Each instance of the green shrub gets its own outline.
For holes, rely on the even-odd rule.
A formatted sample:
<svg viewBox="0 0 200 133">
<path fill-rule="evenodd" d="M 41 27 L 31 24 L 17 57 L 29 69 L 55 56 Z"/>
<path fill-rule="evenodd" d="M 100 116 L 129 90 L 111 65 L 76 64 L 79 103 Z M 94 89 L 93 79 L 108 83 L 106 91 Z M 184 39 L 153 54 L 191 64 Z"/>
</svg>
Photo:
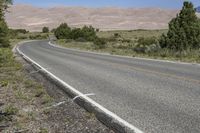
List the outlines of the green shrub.
<svg viewBox="0 0 200 133">
<path fill-rule="evenodd" d="M 122 42 L 125 43 L 130 43 L 132 41 L 129 39 L 122 39 Z"/>
<path fill-rule="evenodd" d="M 148 46 L 142 45 L 136 45 L 138 46 L 134 47 L 134 51 L 136 51 L 138 53 L 147 53 L 148 49 Z"/>
<path fill-rule="evenodd" d="M 49 132 L 48 129 L 44 128 L 40 128 L 40 129 L 39 133 L 48 133 Z"/>
<path fill-rule="evenodd" d="M 100 32 L 100 28 L 99 30 L 97 27 L 96 32 Z"/>
<path fill-rule="evenodd" d="M 117 40 L 118 39 L 112 36 L 111 37 L 105 38 L 103 39 L 107 42 L 116 42 Z"/>
<path fill-rule="evenodd" d="M 28 100 L 26 101 L 30 100 L 29 99 L 21 89 L 19 89 L 15 91 L 15 97 L 18 99 Z"/>
<path fill-rule="evenodd" d="M 80 38 L 75 39 L 75 41 L 80 42 L 86 42 L 88 40 L 86 40 L 82 37 L 78 37 Z"/>
<path fill-rule="evenodd" d="M 24 34 L 28 33 L 30 32 L 25 29 L 10 29 L 12 33 L 13 32 L 19 34 L 19 33 Z"/>
<path fill-rule="evenodd" d="M 72 29 L 65 23 L 61 24 L 58 28 L 56 28 L 54 33 L 57 39 L 67 39 L 80 40 L 81 42 L 84 41 L 94 41 L 97 36 L 96 37 L 96 33 L 95 28 L 94 28 L 91 26 L 85 26 L 82 28 L 76 28 Z"/>
<path fill-rule="evenodd" d="M 71 29 L 66 23 L 62 23 L 58 28 L 57 27 L 54 33 L 57 39 L 71 39 L 70 32 L 71 34 Z"/>
<path fill-rule="evenodd" d="M 152 53 L 157 52 L 161 49 L 159 45 L 160 44 L 154 44 L 150 45 L 137 45 L 134 47 L 134 51 L 138 53 Z"/>
<path fill-rule="evenodd" d="M 25 80 L 24 82 L 25 88 L 30 88 L 34 86 L 35 84 L 33 81 L 29 80 Z"/>
<path fill-rule="evenodd" d="M 10 46 L 9 37 L 9 30 L 4 17 L 5 17 L 5 13 L 7 10 L 9 4 L 12 4 L 12 0 L 1 0 L 0 3 L 0 47 L 8 47 Z"/>
<path fill-rule="evenodd" d="M 5 47 L 3 48 L 8 47 L 10 47 L 9 36 L 8 35 L 9 31 L 7 25 L 4 21 L 0 21 L 0 47 Z"/>
<path fill-rule="evenodd" d="M 102 49 L 106 47 L 106 40 L 103 38 L 96 38 L 93 43 L 94 43 L 95 49 Z"/>
<path fill-rule="evenodd" d="M 135 51 L 139 53 L 144 53 L 157 52 L 160 48 L 160 46 L 157 41 L 156 37 L 150 37 L 146 38 L 142 37 L 138 39 L 137 44 L 134 48 L 134 52 Z"/>
<path fill-rule="evenodd" d="M 91 26 L 87 27 L 89 26 L 84 26 L 82 29 L 83 34 L 83 38 L 87 40 L 88 41 L 94 41 L 97 36 L 96 37 L 96 33 L 95 28 L 94 28 Z"/>
<path fill-rule="evenodd" d="M 50 104 L 53 100 L 54 99 L 47 94 L 42 97 L 42 102 L 40 103 L 45 104 Z"/>
<path fill-rule="evenodd" d="M 114 37 L 117 37 L 115 38 L 120 37 L 121 37 L 119 33 L 114 33 Z"/>
<path fill-rule="evenodd" d="M 137 42 L 138 42 L 138 45 L 142 45 L 147 46 L 154 44 L 157 44 L 158 43 L 156 37 L 151 37 L 143 38 L 145 37 L 140 37 Z"/>
<path fill-rule="evenodd" d="M 73 39 L 67 39 L 61 40 L 63 39 L 59 40 L 62 42 L 63 40 L 63 43 L 68 43 L 73 42 Z"/>
<path fill-rule="evenodd" d="M 45 95 L 45 91 L 43 87 L 42 86 L 38 86 L 35 90 L 35 97 L 41 97 L 44 93 Z"/>
<path fill-rule="evenodd" d="M 17 114 L 19 110 L 15 107 L 12 105 L 8 105 L 4 110 L 4 112 L 10 115 L 16 115 Z"/>
<path fill-rule="evenodd" d="M 17 35 L 17 39 L 28 39 L 30 37 L 26 36 L 20 36 L 22 35 L 18 36 Z"/>
<path fill-rule="evenodd" d="M 0 81 L 0 85 L 1 87 L 5 87 L 8 86 L 9 82 L 6 80 L 2 80 L 4 81 Z"/>
<path fill-rule="evenodd" d="M 26 34 L 30 32 L 24 29 L 9 29 L 9 34 L 10 38 L 15 39 L 28 39 L 28 36 Z"/>
<path fill-rule="evenodd" d="M 72 39 L 76 40 L 80 38 L 85 40 L 88 41 L 93 41 L 96 37 L 96 33 L 95 29 L 91 26 L 85 26 L 82 28 L 76 28 L 71 31 L 70 35 L 71 39 Z"/>
<path fill-rule="evenodd" d="M 42 32 L 45 33 L 49 33 L 49 28 L 47 27 L 43 27 Z"/>
<path fill-rule="evenodd" d="M 13 55 L 11 49 L 7 48 L 0 48 L 0 67 L 5 66 L 11 66 L 15 65 L 13 64 L 14 62 Z"/>
<path fill-rule="evenodd" d="M 75 40 L 79 38 L 84 38 L 84 34 L 82 30 L 80 28 L 76 28 L 72 30 L 70 34 L 71 39 L 74 39 Z"/>
<path fill-rule="evenodd" d="M 32 40 L 36 40 L 39 39 L 37 40 L 43 39 L 47 39 L 48 37 L 48 35 L 47 34 L 43 34 L 37 33 L 39 34 L 34 34 L 29 36 L 30 39 Z"/>
</svg>

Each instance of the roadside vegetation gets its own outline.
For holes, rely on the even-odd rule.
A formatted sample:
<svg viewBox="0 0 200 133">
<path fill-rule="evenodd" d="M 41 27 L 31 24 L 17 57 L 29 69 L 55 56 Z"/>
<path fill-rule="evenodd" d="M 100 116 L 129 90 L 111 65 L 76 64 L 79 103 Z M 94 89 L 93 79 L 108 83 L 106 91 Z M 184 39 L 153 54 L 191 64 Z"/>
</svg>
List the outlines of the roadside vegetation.
<svg viewBox="0 0 200 133">
<path fill-rule="evenodd" d="M 35 82 L 28 77 L 30 76 L 25 75 L 24 71 L 22 64 L 15 60 L 17 58 L 13 54 L 12 49 L 14 45 L 24 38 L 19 38 L 18 34 L 27 34 L 28 31 L 21 29 L 17 30 L 13 30 L 9 29 L 6 23 L 4 18 L 4 14 L 8 6 L 13 1 L 7 0 L 2 0 L 0 3 L 0 92 L 1 96 L 0 97 L 0 132 L 26 132 L 30 130 L 27 129 L 29 123 L 34 121 L 38 117 L 39 113 L 38 113 L 32 109 L 34 103 L 36 103 L 38 99 L 44 98 L 49 95 L 47 93 L 44 89 L 40 84 Z M 40 98 L 35 95 L 39 92 L 41 93 Z M 42 105 L 38 104 L 39 107 L 45 106 L 46 102 Z M 35 129 L 39 132 L 41 130 Z"/>
<path fill-rule="evenodd" d="M 19 61 L 16 61 L 16 57 L 14 56 L 12 51 L 11 48 L 0 48 L 0 91 L 1 95 L 0 100 L 0 131 L 7 132 L 20 132 L 35 131 L 40 132 L 40 127 L 42 128 L 43 125 L 36 127 L 35 127 L 37 123 L 36 119 L 39 119 L 40 117 L 44 119 L 43 112 L 38 112 L 39 108 L 44 108 L 49 105 L 54 101 L 52 100 L 48 100 L 48 102 L 45 98 L 50 95 L 48 95 L 46 91 L 41 84 L 38 83 L 33 80 L 26 74 L 22 65 Z M 12 47 L 17 42 L 15 41 L 10 41 Z M 30 124 L 32 123 L 33 125 Z"/>
<path fill-rule="evenodd" d="M 57 39 L 64 40 L 67 42 L 82 42 L 83 44 L 87 42 L 87 43 L 89 42 L 93 42 L 95 48 L 98 49 L 102 49 L 106 47 L 106 42 L 105 38 L 101 38 L 96 35 L 96 31 L 97 33 L 98 29 L 96 29 L 91 26 L 85 26 L 81 28 L 73 28 L 69 27 L 66 23 L 64 23 L 62 24 L 54 30 L 54 33 Z"/>
<path fill-rule="evenodd" d="M 190 62 L 200 62 L 200 21 L 197 17 L 195 13 L 195 9 L 192 3 L 187 1 L 183 3 L 183 7 L 179 14 L 177 14 L 176 18 L 172 19 L 169 23 L 169 29 L 163 30 L 143 30 L 121 31 L 100 31 L 90 26 L 90 27 L 85 26 L 82 28 L 74 28 L 76 29 L 71 28 L 66 24 L 61 24 L 58 28 L 54 30 L 55 36 L 58 38 L 57 43 L 63 46 L 71 48 L 76 48 L 86 50 L 90 50 L 94 51 L 110 53 L 111 54 L 132 56 L 162 59 L 174 60 Z M 91 31 L 91 34 L 88 34 L 88 31 Z M 90 35 L 89 39 L 87 35 Z M 83 30 L 88 29 L 90 30 Z"/>
<path fill-rule="evenodd" d="M 45 33 L 49 33 L 49 28 L 47 27 L 43 27 L 42 32 Z"/>
<path fill-rule="evenodd" d="M 47 32 L 30 32 L 24 29 L 9 29 L 9 38 L 13 39 L 26 40 L 37 40 L 48 39 L 49 33 Z"/>
</svg>

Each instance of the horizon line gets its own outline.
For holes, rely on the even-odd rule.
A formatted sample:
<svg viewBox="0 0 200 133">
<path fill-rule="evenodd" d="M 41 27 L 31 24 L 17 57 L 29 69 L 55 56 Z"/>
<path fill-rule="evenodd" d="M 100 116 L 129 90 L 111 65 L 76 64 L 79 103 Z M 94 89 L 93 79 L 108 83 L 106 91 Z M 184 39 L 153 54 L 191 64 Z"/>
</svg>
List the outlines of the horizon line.
<svg viewBox="0 0 200 133">
<path fill-rule="evenodd" d="M 59 4 L 55 5 L 57 4 L 54 5 L 40 6 L 28 3 L 15 3 L 12 5 L 10 6 L 16 6 L 20 5 L 29 6 L 40 8 L 48 8 L 63 7 L 72 7 L 76 8 L 74 7 L 86 8 L 90 8 L 94 9 L 101 8 L 112 8 L 127 9 L 145 9 L 149 8 L 156 9 L 154 8 L 159 9 L 174 10 L 179 10 L 182 8 L 174 8 L 164 7 L 152 6 L 148 6 L 138 7 L 134 6 L 130 7 L 120 6 L 88 6 L 82 5 L 84 6 L 78 5 L 65 5 Z"/>
</svg>

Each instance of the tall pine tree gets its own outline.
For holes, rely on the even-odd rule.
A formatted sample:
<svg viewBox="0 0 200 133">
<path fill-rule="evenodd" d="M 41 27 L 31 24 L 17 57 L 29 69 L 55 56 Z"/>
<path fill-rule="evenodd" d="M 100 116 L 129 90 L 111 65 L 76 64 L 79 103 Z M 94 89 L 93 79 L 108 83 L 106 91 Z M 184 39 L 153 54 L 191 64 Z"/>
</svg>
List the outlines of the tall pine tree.
<svg viewBox="0 0 200 133">
<path fill-rule="evenodd" d="M 163 34 L 160 39 L 160 43 L 161 47 L 166 48 L 167 48 L 178 51 L 188 50 L 200 48 L 200 21 L 196 15 L 195 12 L 195 10 L 192 3 L 187 1 L 185 1 L 183 5 L 183 7 L 179 14 L 177 14 L 176 18 L 172 19 L 169 23 L 169 30 L 167 34 L 168 35 L 165 35 Z"/>
</svg>

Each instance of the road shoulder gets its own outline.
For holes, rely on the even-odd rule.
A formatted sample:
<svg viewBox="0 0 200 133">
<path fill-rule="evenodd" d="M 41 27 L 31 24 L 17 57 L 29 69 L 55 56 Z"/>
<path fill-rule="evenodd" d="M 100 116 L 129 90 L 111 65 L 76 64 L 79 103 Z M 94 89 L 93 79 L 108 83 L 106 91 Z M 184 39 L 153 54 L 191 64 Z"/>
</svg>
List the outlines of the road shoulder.
<svg viewBox="0 0 200 133">
<path fill-rule="evenodd" d="M 80 107 L 76 104 L 63 92 L 57 86 L 53 84 L 47 79 L 37 72 L 32 66 L 32 65 L 23 60 L 20 56 L 16 55 L 12 59 L 12 53 L 10 49 L 7 49 L 9 53 L 4 59 L 12 64 L 7 64 L 0 67 L 1 74 L 0 90 L 1 94 L 0 101 L 0 129 L 4 132 L 67 132 L 87 132 L 92 133 L 97 132 L 106 133 L 113 132 L 96 119 L 93 114 L 89 113 Z"/>
</svg>

